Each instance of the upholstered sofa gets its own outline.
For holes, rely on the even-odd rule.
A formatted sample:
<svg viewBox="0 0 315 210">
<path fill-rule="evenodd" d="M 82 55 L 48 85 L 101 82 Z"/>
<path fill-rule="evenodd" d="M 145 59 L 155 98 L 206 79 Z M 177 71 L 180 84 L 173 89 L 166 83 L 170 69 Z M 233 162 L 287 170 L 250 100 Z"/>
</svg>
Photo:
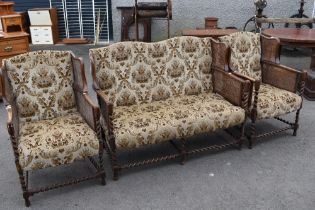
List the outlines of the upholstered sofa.
<svg viewBox="0 0 315 210">
<path fill-rule="evenodd" d="M 118 172 L 122 169 L 129 168 L 170 159 L 181 158 L 181 163 L 185 161 L 187 155 L 200 151 L 223 148 L 228 146 L 242 143 L 249 95 L 251 94 L 250 83 L 247 79 L 243 79 L 223 71 L 227 69 L 228 47 L 209 38 L 183 37 L 177 37 L 156 43 L 127 42 L 117 43 L 106 47 L 90 50 L 91 67 L 94 85 L 101 111 L 102 125 L 106 148 L 109 154 L 112 165 L 114 179 L 118 179 Z M 121 165 L 117 159 L 117 152 L 139 148 L 148 145 L 157 144 L 170 141 L 178 149 L 177 153 L 142 161 Z M 241 128 L 241 135 L 231 143 L 219 145 L 193 150 L 188 148 L 186 144 L 187 139 L 196 135 L 233 127 L 239 124 Z M 170 140 L 180 140 L 175 142 Z"/>
<path fill-rule="evenodd" d="M 258 33 L 244 32 L 238 32 L 230 35 L 218 38 L 219 40 L 227 45 L 231 50 L 231 55 L 229 61 L 229 71 L 243 79 L 249 79 L 253 88 L 252 100 L 249 100 L 251 109 L 248 115 L 251 119 L 251 123 L 249 137 L 249 147 L 251 148 L 254 141 L 257 139 L 292 129 L 295 137 L 299 126 L 298 124 L 300 111 L 302 107 L 303 100 L 302 96 L 307 75 L 306 71 L 299 71 L 280 64 L 280 42 L 278 38 L 266 37 Z M 256 131 L 256 122 L 259 120 L 269 119 L 274 118 L 288 125 L 283 128 L 259 134 Z M 292 112 L 296 113 L 294 123 L 279 117 Z"/>
</svg>

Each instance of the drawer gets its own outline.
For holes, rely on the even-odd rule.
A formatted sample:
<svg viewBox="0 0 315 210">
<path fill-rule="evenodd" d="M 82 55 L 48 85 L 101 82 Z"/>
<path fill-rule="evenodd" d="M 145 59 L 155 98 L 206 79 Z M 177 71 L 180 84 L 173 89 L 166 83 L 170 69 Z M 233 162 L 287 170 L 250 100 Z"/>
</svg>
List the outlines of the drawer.
<svg viewBox="0 0 315 210">
<path fill-rule="evenodd" d="M 0 52 L 1 56 L 6 56 L 21 53 L 27 52 L 28 50 L 28 38 L 26 37 L 24 37 L 20 39 L 15 39 L 7 41 L 2 40 L 0 43 Z"/>
<path fill-rule="evenodd" d="M 32 44 L 54 44 L 53 39 L 52 31 L 51 27 L 30 27 L 31 34 L 32 40 Z"/>
<path fill-rule="evenodd" d="M 2 18 L 3 21 L 5 25 L 20 25 L 21 23 L 21 17 L 11 17 L 9 18 Z"/>
<path fill-rule="evenodd" d="M 52 25 L 52 23 L 49 10 L 29 10 L 28 13 L 31 25 L 35 26 L 38 25 Z"/>
</svg>

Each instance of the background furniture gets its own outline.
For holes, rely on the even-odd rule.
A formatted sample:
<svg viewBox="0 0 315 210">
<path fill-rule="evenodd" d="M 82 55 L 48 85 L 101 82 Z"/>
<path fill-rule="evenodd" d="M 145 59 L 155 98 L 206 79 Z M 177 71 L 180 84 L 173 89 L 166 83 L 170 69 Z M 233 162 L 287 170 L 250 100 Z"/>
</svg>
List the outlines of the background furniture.
<svg viewBox="0 0 315 210">
<path fill-rule="evenodd" d="M 3 32 L 7 33 L 12 32 L 20 32 L 24 30 L 23 26 L 22 22 L 23 23 L 21 14 L 13 14 L 9 15 L 3 15 L 1 16 L 1 20 L 2 24 Z"/>
<path fill-rule="evenodd" d="M 212 17 L 206 17 L 205 20 L 205 29 L 214 29 L 218 27 L 218 18 Z"/>
<path fill-rule="evenodd" d="M 37 9 L 32 9 L 28 11 L 31 26 L 30 27 L 31 36 L 32 40 L 32 44 L 54 44 L 58 42 L 59 38 L 58 23 L 58 19 L 57 12 L 56 8 L 39 8 Z"/>
<path fill-rule="evenodd" d="M 103 164 L 103 143 L 100 136 L 99 109 L 92 101 L 88 94 L 88 89 L 84 72 L 84 65 L 82 59 L 74 57 L 72 53 L 68 51 L 38 51 L 24 54 L 5 60 L 2 70 L 4 85 L 4 93 L 6 99 L 9 104 L 7 108 L 8 112 L 8 122 L 7 126 L 14 154 L 16 167 L 20 181 L 26 206 L 30 206 L 30 202 L 29 197 L 37 193 L 79 183 L 87 180 L 96 179 L 101 179 L 101 183 L 105 186 L 105 174 Z M 28 185 L 29 171 L 35 172 L 37 170 L 65 165 L 69 164 L 82 159 L 88 159 L 95 168 L 95 174 L 60 183 L 37 188 L 30 189 Z M 98 162 L 92 157 L 97 156 Z"/>
<path fill-rule="evenodd" d="M 309 29 L 289 28 L 285 28 L 283 29 L 267 29 L 263 31 L 263 34 L 270 37 L 276 37 L 280 39 L 280 44 L 283 45 L 289 45 L 299 47 L 311 48 L 312 50 L 311 62 L 308 77 L 305 88 L 304 95 L 307 99 L 311 100 L 315 100 L 315 29 Z"/>
<path fill-rule="evenodd" d="M 131 27 L 135 24 L 134 14 L 135 8 L 133 7 L 117 7 L 117 9 L 121 10 L 121 41 L 127 41 L 136 40 L 136 37 L 131 37 L 130 35 L 130 31 Z M 142 25 L 143 29 L 143 34 L 139 34 L 139 39 L 144 42 L 151 42 L 151 18 L 139 18 L 138 20 L 138 24 Z"/>
<path fill-rule="evenodd" d="M 184 36 L 188 36 L 205 37 L 210 37 L 216 39 L 221 36 L 223 36 L 228 35 L 239 31 L 236 29 L 185 29 L 182 31 L 182 35 Z"/>
<path fill-rule="evenodd" d="M 139 23 L 139 18 L 162 18 L 167 20 L 168 39 L 169 37 L 170 39 L 170 21 L 172 18 L 172 0 L 168 0 L 165 2 L 138 2 L 138 0 L 135 0 L 135 7 L 134 5 L 135 10 L 134 14 L 136 30 L 136 39 L 138 42 L 139 38 L 139 28 L 138 21 Z"/>
<path fill-rule="evenodd" d="M 14 13 L 14 2 L 8 1 L 0 1 L 0 15 L 8 15 Z"/>
<path fill-rule="evenodd" d="M 238 32 L 228 36 L 220 37 L 219 40 L 227 44 L 231 50 L 231 54 L 229 62 L 229 69 L 237 76 L 244 79 L 249 79 L 254 90 L 252 97 L 249 101 L 251 108 L 249 115 L 251 122 L 249 137 L 249 148 L 252 148 L 253 143 L 260 138 L 276 134 L 288 130 L 292 130 L 295 137 L 297 134 L 300 111 L 302 107 L 303 100 L 302 96 L 303 92 L 307 73 L 296 70 L 279 64 L 280 46 L 280 41 L 276 38 L 269 38 L 258 33 L 244 32 Z M 260 120 L 269 119 L 273 118 L 288 125 L 286 127 L 259 134 L 256 131 L 256 122 Z M 292 113 L 296 112 L 294 123 L 280 117 L 288 113 Z M 261 51 L 256 50 L 261 48 Z"/>
</svg>

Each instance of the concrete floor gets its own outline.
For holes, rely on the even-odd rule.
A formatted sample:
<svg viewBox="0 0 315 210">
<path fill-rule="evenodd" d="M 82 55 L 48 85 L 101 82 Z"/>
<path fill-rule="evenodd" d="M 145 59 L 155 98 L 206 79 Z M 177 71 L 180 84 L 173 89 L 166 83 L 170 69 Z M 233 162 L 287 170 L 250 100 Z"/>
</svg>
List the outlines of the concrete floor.
<svg viewBox="0 0 315 210">
<path fill-rule="evenodd" d="M 261 142 L 251 150 L 245 148 L 241 151 L 234 149 L 213 153 L 206 153 L 189 158 L 188 162 L 182 166 L 176 161 L 165 162 L 159 165 L 144 167 L 122 172 L 120 180 L 116 182 L 112 181 L 108 158 L 105 158 L 107 177 L 107 186 L 101 186 L 99 181 L 92 181 L 35 195 L 31 199 L 32 209 L 117 209 L 188 209 L 235 209 L 239 210 L 252 209 L 275 209 L 310 210 L 315 209 L 315 151 L 314 136 L 315 114 L 315 102 L 305 101 L 300 118 L 300 129 L 297 137 L 293 137 L 291 131 L 269 138 Z M 0 209 L 25 209 L 10 143 L 6 129 L 6 113 L 3 103 L 0 103 L 0 133 L 1 137 L 0 156 Z M 39 171 L 31 174 L 31 186 L 36 186 L 46 183 L 50 183 L 93 172 L 92 168 L 87 162 L 81 161 L 67 167 L 61 167 Z M 300 69 L 308 68 L 310 61 L 310 50 L 297 51 L 283 50 L 282 63 Z M 70 49 L 78 56 L 82 56 L 85 61 L 88 80 L 91 81 L 88 60 L 87 49 L 93 46 L 54 46 L 49 49 Z M 169 145 L 153 147 L 150 151 L 139 151 L 127 155 L 131 157 L 138 156 L 142 157 L 151 154 L 158 154 L 165 150 L 169 150 Z M 218 141 L 227 140 L 229 137 L 222 133 L 195 138 L 193 142 L 206 141 Z M 268 121 L 258 125 L 258 130 L 282 126 L 278 122 Z M 41 46 L 32 46 L 32 50 L 48 48 Z M 91 88 L 91 94 L 95 97 Z"/>
</svg>

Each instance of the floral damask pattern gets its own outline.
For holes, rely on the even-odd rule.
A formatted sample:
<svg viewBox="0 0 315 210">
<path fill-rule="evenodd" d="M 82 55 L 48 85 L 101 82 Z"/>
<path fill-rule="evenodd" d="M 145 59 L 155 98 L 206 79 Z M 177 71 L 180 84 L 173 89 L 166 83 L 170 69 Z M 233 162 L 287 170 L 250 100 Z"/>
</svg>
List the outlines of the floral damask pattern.
<svg viewBox="0 0 315 210">
<path fill-rule="evenodd" d="M 114 109 L 113 118 L 113 128 L 117 149 L 137 148 L 146 145 L 159 143 L 174 139 L 186 138 L 203 133 L 209 132 L 234 126 L 242 123 L 245 119 L 245 111 L 239 107 L 234 106 L 225 100 L 219 95 L 211 93 L 204 93 L 197 95 L 192 95 L 170 98 L 164 101 L 157 101 L 147 104 L 127 106 L 119 106 Z"/>
<path fill-rule="evenodd" d="M 273 86 L 266 84 L 262 83 L 264 84 L 261 84 L 258 96 L 257 111 L 257 118 L 260 119 L 270 118 L 274 117 L 293 112 L 297 110 L 301 107 L 302 102 L 302 98 L 296 94 L 282 89 L 277 88 Z"/>
<path fill-rule="evenodd" d="M 194 95 L 207 92 L 212 92 L 211 65 L 212 61 L 211 52 L 211 43 L 209 38 L 202 39 L 194 37 L 177 37 L 168 40 L 156 43 L 127 42 L 114 44 L 108 47 L 90 50 L 90 55 L 93 59 L 95 64 L 97 82 L 101 88 L 115 106 L 127 106 L 136 104 L 149 103 L 156 101 L 165 100 L 169 98 L 186 95 Z"/>
<path fill-rule="evenodd" d="M 54 167 L 59 165 L 72 163 L 74 160 L 83 159 L 92 156 L 97 155 L 99 151 L 99 142 L 96 134 L 85 122 L 78 112 L 75 112 L 70 114 L 48 120 L 43 120 L 31 122 L 25 122 L 20 124 L 20 135 L 18 141 L 19 160 L 21 167 L 25 170 L 35 170 L 50 167 Z"/>
<path fill-rule="evenodd" d="M 233 70 L 250 77 L 256 79 L 254 80 L 261 81 L 261 66 L 260 62 L 261 58 L 261 52 L 260 35 L 259 33 L 243 32 L 238 32 L 227 36 L 219 37 L 219 41 L 226 43 L 231 49 L 231 56 L 229 65 Z"/>
<path fill-rule="evenodd" d="M 71 55 L 70 52 L 62 51 L 39 51 L 35 52 L 31 52 L 13 57 L 6 60 L 6 67 L 13 93 L 16 97 L 16 100 L 20 122 L 50 119 L 69 113 L 76 111 L 75 100 L 73 89 L 73 75 Z"/>
</svg>

